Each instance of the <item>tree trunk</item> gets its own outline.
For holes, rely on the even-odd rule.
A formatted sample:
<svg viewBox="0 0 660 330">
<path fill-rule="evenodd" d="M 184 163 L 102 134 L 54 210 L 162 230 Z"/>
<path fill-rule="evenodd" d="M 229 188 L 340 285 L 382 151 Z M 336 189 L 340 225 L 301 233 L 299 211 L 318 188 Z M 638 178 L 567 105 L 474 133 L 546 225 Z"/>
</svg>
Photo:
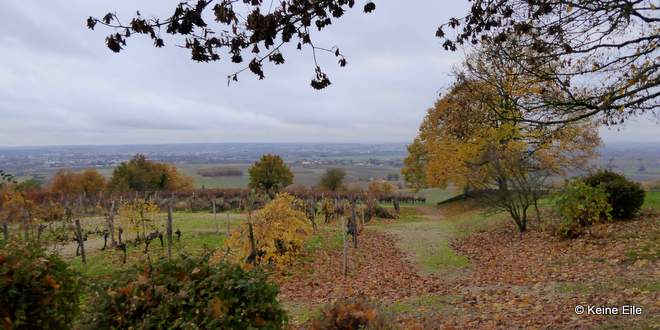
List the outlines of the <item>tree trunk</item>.
<svg viewBox="0 0 660 330">
<path fill-rule="evenodd" d="M 8 225 L 5 221 L 3 224 L 3 235 L 5 243 L 7 240 L 8 242 L 8 236 L 9 238 L 8 231 Z"/>
</svg>

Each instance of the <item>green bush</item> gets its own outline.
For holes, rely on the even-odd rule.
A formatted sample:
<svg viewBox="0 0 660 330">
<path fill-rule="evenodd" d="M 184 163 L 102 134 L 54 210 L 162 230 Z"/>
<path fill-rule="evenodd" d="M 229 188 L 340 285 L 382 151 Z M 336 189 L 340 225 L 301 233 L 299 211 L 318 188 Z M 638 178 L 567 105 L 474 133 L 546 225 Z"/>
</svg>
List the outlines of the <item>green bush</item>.
<svg viewBox="0 0 660 330">
<path fill-rule="evenodd" d="M 199 258 L 181 257 L 173 261 L 162 260 L 143 270 L 135 269 L 127 273 L 119 275 L 108 284 L 98 286 L 90 302 L 91 309 L 83 323 L 86 328 L 129 328 L 152 329 L 170 328 L 177 329 L 281 329 L 286 323 L 286 315 L 276 298 L 278 290 L 275 285 L 268 282 L 265 274 L 259 270 L 245 271 L 238 266 L 220 262 L 210 262 L 207 255 Z"/>
<path fill-rule="evenodd" d="M 640 183 L 634 182 L 627 179 L 622 175 L 608 170 L 602 170 L 584 178 L 584 182 L 590 186 L 595 187 L 601 187 L 608 195 L 608 201 L 612 208 L 611 216 L 615 219 L 622 219 L 620 220 L 631 219 L 639 211 L 644 202 L 645 192 Z"/>
<path fill-rule="evenodd" d="M 320 316 L 312 322 L 311 329 L 316 330 L 340 330 L 369 329 L 378 330 L 393 329 L 393 327 L 380 309 L 375 305 L 361 299 L 343 299 L 325 307 Z"/>
<path fill-rule="evenodd" d="M 555 211 L 559 214 L 560 220 L 559 224 L 554 228 L 554 233 L 563 238 L 574 238 L 583 234 L 587 228 L 603 219 L 610 219 L 611 207 L 607 200 L 607 194 L 601 187 L 593 187 L 580 180 L 574 180 L 568 182 L 559 194 L 555 198 Z"/>
<path fill-rule="evenodd" d="M 4 329 L 70 329 L 72 322 L 78 314 L 79 298 L 81 291 L 78 274 L 68 268 L 68 264 L 55 254 L 49 254 L 40 246 L 35 243 L 28 243 L 21 241 L 10 241 L 0 245 L 0 323 Z"/>
</svg>

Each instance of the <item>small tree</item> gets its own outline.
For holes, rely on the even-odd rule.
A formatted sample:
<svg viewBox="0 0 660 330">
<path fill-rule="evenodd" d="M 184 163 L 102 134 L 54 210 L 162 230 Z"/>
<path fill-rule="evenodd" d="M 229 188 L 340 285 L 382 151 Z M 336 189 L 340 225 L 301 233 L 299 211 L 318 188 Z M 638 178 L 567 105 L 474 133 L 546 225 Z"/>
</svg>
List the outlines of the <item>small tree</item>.
<svg viewBox="0 0 660 330">
<path fill-rule="evenodd" d="M 311 234 L 312 229 L 305 213 L 301 210 L 303 205 L 301 201 L 286 193 L 279 193 L 276 198 L 255 214 L 256 220 L 244 224 L 234 230 L 225 244 L 232 254 L 234 260 L 247 265 L 272 264 L 276 266 L 289 263 L 301 250 L 307 237 Z"/>
<path fill-rule="evenodd" d="M 249 187 L 267 193 L 272 196 L 275 193 L 293 183 L 293 174 L 289 168 L 284 162 L 280 156 L 268 154 L 266 154 L 261 157 L 259 161 L 255 162 L 248 170 L 250 176 Z"/>
<path fill-rule="evenodd" d="M 323 188 L 334 192 L 338 190 L 343 186 L 345 177 L 346 177 L 346 173 L 344 170 L 336 168 L 330 168 L 332 169 L 327 169 L 325 174 L 321 177 L 319 182 L 319 186 Z"/>
<path fill-rule="evenodd" d="M 534 208 L 537 220 L 540 220 L 538 201 L 543 192 L 545 181 L 548 176 L 548 172 L 537 166 L 532 156 L 523 152 L 498 152 L 494 149 L 486 153 L 484 169 L 486 174 L 485 178 L 473 182 L 473 187 L 486 191 L 486 198 L 491 209 L 505 211 L 510 215 L 521 233 L 527 230 L 530 208 Z"/>
</svg>

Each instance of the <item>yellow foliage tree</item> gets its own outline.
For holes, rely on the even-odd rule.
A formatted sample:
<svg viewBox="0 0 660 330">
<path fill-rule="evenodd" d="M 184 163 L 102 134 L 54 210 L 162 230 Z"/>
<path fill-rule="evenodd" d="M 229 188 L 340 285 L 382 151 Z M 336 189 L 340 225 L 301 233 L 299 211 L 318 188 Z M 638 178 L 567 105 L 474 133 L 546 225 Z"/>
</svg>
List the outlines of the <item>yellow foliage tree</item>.
<svg viewBox="0 0 660 330">
<path fill-rule="evenodd" d="M 376 180 L 378 181 L 371 181 L 368 187 L 368 193 L 371 195 L 389 195 L 393 193 L 395 191 L 396 187 L 390 183 L 386 181 L 382 181 Z"/>
<path fill-rule="evenodd" d="M 526 79 L 525 75 L 513 74 L 514 66 L 478 54 L 468 59 L 466 66 L 470 71 L 470 75 L 457 74 L 457 81 L 447 95 L 441 98 L 428 112 L 413 143 L 408 148 L 409 154 L 404 163 L 403 173 L 410 185 L 417 188 L 421 185 L 444 188 L 451 184 L 466 191 L 475 190 L 487 192 L 486 196 L 493 199 L 488 204 L 495 208 L 508 211 L 522 232 L 526 229 L 528 208 L 534 206 L 539 217 L 537 201 L 542 191 L 545 178 L 554 175 L 563 175 L 567 169 L 581 168 L 596 155 L 600 140 L 595 124 L 589 121 L 573 122 L 559 126 L 541 125 L 521 120 L 523 111 L 514 101 L 523 98 L 533 98 L 548 91 L 532 78 Z"/>
<path fill-rule="evenodd" d="M 230 250 L 230 259 L 245 266 L 258 265 L 272 265 L 276 267 L 289 264 L 302 249 L 306 240 L 312 232 L 312 227 L 302 209 L 302 201 L 286 193 L 280 193 L 262 209 L 256 212 L 254 219 L 243 224 L 234 230 L 224 245 Z"/>
<path fill-rule="evenodd" d="M 508 157 L 522 155 L 533 160 L 536 167 L 552 174 L 563 174 L 566 169 L 571 168 L 582 167 L 597 154 L 597 148 L 600 142 L 595 125 L 589 122 L 575 123 L 567 125 L 560 130 L 528 125 L 522 123 L 501 118 L 502 112 L 507 111 L 515 117 L 515 109 L 492 111 L 491 106 L 498 103 L 496 93 L 486 85 L 471 81 L 459 81 L 447 95 L 440 99 L 428 113 L 420 127 L 419 133 L 413 144 L 408 148 L 409 154 L 404 163 L 403 173 L 411 185 L 420 186 L 445 187 L 449 184 L 466 189 L 480 186 L 490 179 L 489 156 Z"/>
</svg>

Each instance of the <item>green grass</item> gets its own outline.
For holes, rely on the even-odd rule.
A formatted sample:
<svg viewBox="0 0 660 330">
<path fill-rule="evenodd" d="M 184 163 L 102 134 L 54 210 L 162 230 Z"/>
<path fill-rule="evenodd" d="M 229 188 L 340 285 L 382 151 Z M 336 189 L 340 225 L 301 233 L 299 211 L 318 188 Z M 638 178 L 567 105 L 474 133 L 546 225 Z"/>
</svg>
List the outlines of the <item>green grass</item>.
<svg viewBox="0 0 660 330">
<path fill-rule="evenodd" d="M 306 241 L 304 250 L 308 253 L 313 253 L 317 251 L 329 251 L 336 250 L 341 248 L 343 244 L 343 239 L 341 231 L 334 227 L 330 227 L 325 226 L 319 227 L 319 231 L 316 235 L 310 236 L 312 237 Z"/>
<path fill-rule="evenodd" d="M 430 189 L 425 189 L 418 191 L 418 195 L 426 197 L 426 204 L 431 205 L 435 205 L 440 202 L 444 201 L 459 194 L 452 189 L 428 188 Z"/>
<path fill-rule="evenodd" d="M 144 254 L 144 244 L 136 246 L 129 244 L 127 251 L 127 262 L 123 265 L 123 252 L 116 249 L 110 249 L 102 251 L 91 251 L 87 253 L 87 263 L 83 265 L 81 257 L 76 257 L 70 260 L 72 268 L 80 272 L 85 276 L 91 278 L 106 277 L 116 272 L 123 271 L 136 265 L 146 265 L 148 261 L 147 255 Z M 206 250 L 220 248 L 222 245 L 226 236 L 223 234 L 205 233 L 191 235 L 187 237 L 182 237 L 180 241 L 174 240 L 172 252 L 173 256 L 180 254 L 199 256 Z M 167 245 L 161 247 L 159 240 L 154 240 L 149 247 L 149 257 L 152 261 L 167 256 Z"/>
<path fill-rule="evenodd" d="M 615 279 L 601 282 L 563 282 L 558 284 L 556 288 L 557 292 L 566 294 L 573 293 L 581 293 L 592 294 L 621 291 L 627 289 L 633 289 L 645 292 L 650 292 L 655 293 L 660 292 L 660 281 L 656 280 L 640 279 Z"/>
<path fill-rule="evenodd" d="M 320 316 L 322 306 L 311 305 L 303 303 L 299 303 L 283 302 L 283 306 L 286 311 L 289 318 L 289 323 L 292 325 L 299 325 L 303 324 Z"/>
<path fill-rule="evenodd" d="M 454 271 L 467 268 L 470 264 L 467 257 L 456 254 L 450 245 L 450 241 L 477 231 L 485 230 L 501 223 L 507 219 L 500 214 L 496 215 L 485 215 L 478 211 L 471 211 L 452 216 L 444 217 L 440 215 L 431 217 L 423 215 L 416 211 L 414 207 L 403 207 L 400 219 L 394 223 L 375 226 L 378 228 L 394 234 L 400 238 L 399 245 L 402 250 L 410 254 L 423 273 L 429 274 L 438 273 L 447 274 Z M 430 210 L 437 212 L 437 208 L 430 208 Z"/>
<path fill-rule="evenodd" d="M 645 201 L 643 205 L 643 208 L 645 208 L 660 209 L 660 191 L 647 191 Z"/>
</svg>

